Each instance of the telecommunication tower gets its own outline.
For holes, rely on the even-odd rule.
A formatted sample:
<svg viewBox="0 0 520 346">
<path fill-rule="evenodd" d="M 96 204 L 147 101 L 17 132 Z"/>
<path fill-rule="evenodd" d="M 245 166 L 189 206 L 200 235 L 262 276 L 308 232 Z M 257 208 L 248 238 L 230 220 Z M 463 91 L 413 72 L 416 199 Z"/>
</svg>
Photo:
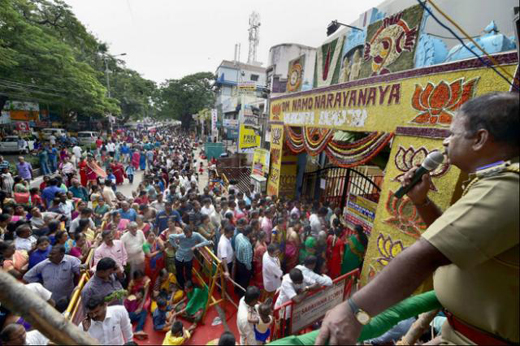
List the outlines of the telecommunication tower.
<svg viewBox="0 0 520 346">
<path fill-rule="evenodd" d="M 260 17 L 259 13 L 253 11 L 249 18 L 249 46 L 248 59 L 247 64 L 254 64 L 257 59 L 257 50 L 259 43 L 259 28 L 261 24 L 260 21 Z"/>
</svg>

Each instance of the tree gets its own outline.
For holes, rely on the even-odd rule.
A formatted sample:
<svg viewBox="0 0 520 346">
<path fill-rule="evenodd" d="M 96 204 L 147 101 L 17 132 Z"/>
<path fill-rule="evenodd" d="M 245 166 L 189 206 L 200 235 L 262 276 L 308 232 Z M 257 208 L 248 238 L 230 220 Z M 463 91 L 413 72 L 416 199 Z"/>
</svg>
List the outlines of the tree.
<svg viewBox="0 0 520 346">
<path fill-rule="evenodd" d="M 205 108 L 209 108 L 213 106 L 215 99 L 214 93 L 211 89 L 211 85 L 215 78 L 214 74 L 210 72 L 201 72 L 186 76 L 179 80 L 169 80 L 162 84 L 157 93 L 156 101 L 157 113 L 157 118 L 170 119 L 177 119 L 182 122 L 182 126 L 186 129 L 190 127 L 192 120 L 192 115 L 197 113 Z"/>
<path fill-rule="evenodd" d="M 8 99 L 26 99 L 60 106 L 62 118 L 69 120 L 74 114 L 79 112 L 89 115 L 102 115 L 108 112 L 119 114 L 118 100 L 106 98 L 106 89 L 101 83 L 102 74 L 91 66 L 88 58 L 97 45 L 96 40 L 89 36 L 85 29 L 61 1 L 57 1 L 55 6 L 49 1 L 3 0 L 0 3 L 0 111 Z"/>
<path fill-rule="evenodd" d="M 131 119 L 137 119 L 154 116 L 155 111 L 154 109 L 153 98 L 156 92 L 156 84 L 152 81 L 142 78 L 140 74 L 130 69 L 124 68 L 116 68 L 111 76 L 111 95 L 118 100 L 121 108 L 121 113 L 120 122 L 124 123 Z"/>
</svg>

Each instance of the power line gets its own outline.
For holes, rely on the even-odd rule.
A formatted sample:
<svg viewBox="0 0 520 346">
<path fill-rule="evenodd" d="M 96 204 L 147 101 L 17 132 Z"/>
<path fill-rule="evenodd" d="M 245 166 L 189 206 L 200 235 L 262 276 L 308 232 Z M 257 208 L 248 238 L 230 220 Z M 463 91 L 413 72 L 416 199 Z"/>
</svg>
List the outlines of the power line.
<svg viewBox="0 0 520 346">
<path fill-rule="evenodd" d="M 516 90 L 519 90 L 519 87 L 517 86 L 506 77 L 491 64 L 486 61 L 478 54 L 474 51 L 468 46 L 466 44 L 453 30 L 439 20 L 425 4 L 422 0 L 416 0 L 422 6 L 424 10 L 428 12 L 435 21 L 441 26 L 450 32 L 465 48 L 469 51 L 484 65 L 490 68 L 503 79 L 513 88 Z"/>
<path fill-rule="evenodd" d="M 457 38 L 453 37 L 449 37 L 435 34 L 431 33 L 426 33 L 427 35 L 439 38 L 446 39 L 450 39 L 457 40 Z M 482 36 L 480 35 L 476 35 L 478 36 L 471 36 L 471 38 L 478 38 Z"/>
<path fill-rule="evenodd" d="M 43 89 L 54 91 L 62 92 L 66 92 L 66 90 L 62 89 L 58 89 L 56 88 L 43 85 L 37 85 L 19 82 L 11 81 L 13 80 L 4 79 L 0 78 L 0 82 L 7 83 L 15 85 L 19 85 L 21 86 L 34 88 Z"/>
</svg>

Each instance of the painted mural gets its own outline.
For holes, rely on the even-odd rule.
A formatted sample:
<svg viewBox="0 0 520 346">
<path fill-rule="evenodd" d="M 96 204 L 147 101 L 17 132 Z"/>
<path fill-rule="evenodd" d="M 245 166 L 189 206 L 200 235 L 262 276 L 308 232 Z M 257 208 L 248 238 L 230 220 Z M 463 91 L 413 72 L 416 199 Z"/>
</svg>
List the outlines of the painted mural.
<svg viewBox="0 0 520 346">
<path fill-rule="evenodd" d="M 341 55 L 343 48 L 345 36 L 339 36 L 333 40 L 319 47 L 316 54 L 316 60 L 314 74 L 314 82 L 313 84 L 314 88 L 332 85 L 338 83 L 341 66 Z"/>
<path fill-rule="evenodd" d="M 305 55 L 302 56 L 290 61 L 288 71 L 287 86 L 286 88 L 287 92 L 296 92 L 302 90 L 304 72 L 305 62 Z"/>
<path fill-rule="evenodd" d="M 419 31 L 423 13 L 422 7 L 417 5 L 370 25 L 367 30 L 367 37 L 364 48 L 363 63 L 361 69 L 361 78 L 370 76 L 386 74 L 410 69 L 414 67 L 414 60 L 415 50 L 419 37 Z"/>
</svg>

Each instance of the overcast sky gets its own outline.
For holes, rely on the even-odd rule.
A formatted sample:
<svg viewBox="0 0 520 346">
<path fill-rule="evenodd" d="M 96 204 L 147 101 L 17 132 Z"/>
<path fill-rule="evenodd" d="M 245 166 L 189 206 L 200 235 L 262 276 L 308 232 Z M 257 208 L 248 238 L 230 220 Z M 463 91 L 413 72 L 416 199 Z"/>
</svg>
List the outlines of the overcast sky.
<svg viewBox="0 0 520 346">
<path fill-rule="evenodd" d="M 282 43 L 298 43 L 315 47 L 320 45 L 326 38 L 326 26 L 334 19 L 347 23 L 356 20 L 360 14 L 372 7 L 376 7 L 382 0 L 365 0 L 361 1 L 343 0 L 219 0 L 65 0 L 82 23 L 101 40 L 109 44 L 111 54 L 128 53 L 122 59 L 126 61 L 128 67 L 136 70 L 145 77 L 160 83 L 167 79 L 178 79 L 188 74 L 204 71 L 215 72 L 222 59 L 233 60 L 235 43 L 241 43 L 241 61 L 246 62 L 248 53 L 248 20 L 252 11 L 257 11 L 261 16 L 260 41 L 258 49 L 258 60 L 266 66 L 270 46 Z"/>
</svg>

